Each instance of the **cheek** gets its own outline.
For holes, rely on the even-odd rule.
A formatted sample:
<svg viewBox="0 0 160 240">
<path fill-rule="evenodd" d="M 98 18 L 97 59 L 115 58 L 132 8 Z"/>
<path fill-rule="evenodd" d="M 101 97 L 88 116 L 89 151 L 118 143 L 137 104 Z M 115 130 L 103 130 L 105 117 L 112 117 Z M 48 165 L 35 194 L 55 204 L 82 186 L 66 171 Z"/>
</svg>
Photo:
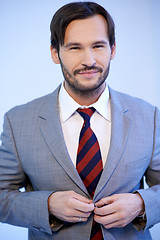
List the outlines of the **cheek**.
<svg viewBox="0 0 160 240">
<path fill-rule="evenodd" d="M 80 60 L 78 56 L 76 56 L 76 57 L 70 54 L 60 54 L 60 59 L 62 63 L 69 72 L 73 72 L 79 65 Z"/>
<path fill-rule="evenodd" d="M 97 60 L 97 66 L 100 66 L 104 68 L 102 69 L 106 70 L 108 67 L 110 63 L 110 58 L 104 58 Z"/>
<path fill-rule="evenodd" d="M 106 51 L 102 51 L 102 52 L 95 54 L 95 59 L 97 64 L 103 66 L 104 68 L 108 67 L 109 64 L 111 59 L 111 52 Z"/>
</svg>

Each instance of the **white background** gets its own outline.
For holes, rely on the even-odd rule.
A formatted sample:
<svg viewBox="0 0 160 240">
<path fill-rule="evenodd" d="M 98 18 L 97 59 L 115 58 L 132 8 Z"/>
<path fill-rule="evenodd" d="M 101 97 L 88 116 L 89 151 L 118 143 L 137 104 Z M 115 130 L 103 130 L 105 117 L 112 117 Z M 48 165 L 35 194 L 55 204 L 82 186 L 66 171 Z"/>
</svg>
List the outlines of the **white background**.
<svg viewBox="0 0 160 240">
<path fill-rule="evenodd" d="M 63 5 L 69 2 L 64 0 L 57 1 L 53 0 L 0 0 L 0 133 L 2 130 L 3 120 L 3 116 L 5 112 L 16 105 L 22 104 L 53 91 L 56 87 L 63 79 L 59 65 L 55 65 L 52 61 L 50 55 L 50 34 L 49 27 L 51 19 L 56 10 Z M 160 86 L 159 82 L 160 74 L 160 66 L 159 62 L 160 50 L 160 0 L 100 0 L 95 2 L 103 5 L 112 15 L 116 25 L 116 32 L 117 52 L 115 60 L 112 60 L 110 74 L 108 80 L 109 85 L 115 89 L 144 99 L 151 103 L 160 107 Z M 13 239 L 20 240 L 27 240 L 27 230 L 22 228 L 15 227 L 5 224 L 0 224 L 0 240 L 7 240 Z M 151 229 L 153 240 L 159 240 L 160 229 L 160 225 L 158 224 Z"/>
</svg>

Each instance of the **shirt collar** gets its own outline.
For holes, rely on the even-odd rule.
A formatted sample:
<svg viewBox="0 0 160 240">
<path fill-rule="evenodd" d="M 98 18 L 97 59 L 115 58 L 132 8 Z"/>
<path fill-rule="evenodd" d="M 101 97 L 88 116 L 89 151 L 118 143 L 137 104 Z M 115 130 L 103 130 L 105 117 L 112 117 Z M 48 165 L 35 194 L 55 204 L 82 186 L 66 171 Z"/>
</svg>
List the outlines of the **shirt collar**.
<svg viewBox="0 0 160 240">
<path fill-rule="evenodd" d="M 97 101 L 93 104 L 89 106 L 82 106 L 77 103 L 67 92 L 65 89 L 63 84 L 61 84 L 61 86 L 59 94 L 59 102 L 60 114 L 62 122 L 64 122 L 71 117 L 75 113 L 78 108 L 90 107 L 94 107 L 99 114 L 109 121 L 111 121 L 111 111 L 110 102 L 108 85 L 107 84 L 105 89 Z"/>
</svg>

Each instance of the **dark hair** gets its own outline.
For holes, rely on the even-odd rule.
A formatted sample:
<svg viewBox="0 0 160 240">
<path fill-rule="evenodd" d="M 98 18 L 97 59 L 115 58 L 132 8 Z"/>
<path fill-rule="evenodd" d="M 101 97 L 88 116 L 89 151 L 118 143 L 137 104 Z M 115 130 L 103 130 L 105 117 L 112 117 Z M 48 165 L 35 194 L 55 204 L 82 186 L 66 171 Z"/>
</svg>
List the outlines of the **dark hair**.
<svg viewBox="0 0 160 240">
<path fill-rule="evenodd" d="M 114 22 L 111 16 L 110 15 L 103 7 L 96 3 L 92 2 L 73 2 L 68 4 L 67 4 L 62 7 L 55 13 L 53 17 L 50 25 L 51 37 L 51 43 L 52 47 L 57 49 L 58 53 L 59 51 L 59 46 L 64 44 L 64 42 L 65 32 L 68 25 L 74 20 L 85 19 L 93 16 L 97 14 L 101 15 L 105 18 L 108 25 L 108 34 L 110 47 L 112 47 L 115 41 L 115 27 Z"/>
</svg>

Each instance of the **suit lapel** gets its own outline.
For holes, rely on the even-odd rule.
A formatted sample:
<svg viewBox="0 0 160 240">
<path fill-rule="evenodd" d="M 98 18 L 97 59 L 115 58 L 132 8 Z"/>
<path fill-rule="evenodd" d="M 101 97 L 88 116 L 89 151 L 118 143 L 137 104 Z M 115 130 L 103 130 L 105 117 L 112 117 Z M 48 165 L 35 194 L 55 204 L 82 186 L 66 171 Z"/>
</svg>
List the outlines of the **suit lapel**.
<svg viewBox="0 0 160 240">
<path fill-rule="evenodd" d="M 99 199 L 98 195 L 107 184 L 112 176 L 112 175 L 118 164 L 121 159 L 122 156 L 126 146 L 130 128 L 131 124 L 131 120 L 127 113 L 128 113 L 128 109 L 120 109 L 123 107 L 118 104 L 120 104 L 118 98 L 117 100 L 116 92 L 110 89 L 111 103 L 111 122 L 112 120 L 111 127 L 111 137 L 110 146 L 106 163 L 104 167 L 102 175 L 98 185 L 95 192 L 95 200 L 98 196 Z"/>
<path fill-rule="evenodd" d="M 63 169 L 78 186 L 87 194 L 88 194 L 86 189 L 77 172 L 77 171 L 70 158 L 66 147 L 61 126 L 59 113 L 58 106 L 58 94 L 60 87 L 55 91 L 55 92 L 50 95 L 42 109 L 39 115 L 40 121 L 40 129 L 43 137 L 45 141 L 57 162 L 59 162 L 60 165 Z"/>
<path fill-rule="evenodd" d="M 63 169 L 75 183 L 78 186 L 87 194 L 88 194 L 86 189 L 81 179 L 78 174 L 76 169 L 71 160 L 68 153 L 65 143 L 61 126 L 58 107 L 58 94 L 60 87 L 55 90 L 55 92 L 48 96 L 48 98 L 39 115 L 40 121 L 40 129 L 43 137 L 45 141 L 56 160 L 60 164 Z M 104 167 L 102 175 L 95 192 L 95 201 L 99 198 L 99 194 L 105 187 L 109 181 L 121 158 L 123 154 L 127 141 L 131 124 L 131 119 L 127 115 L 128 109 L 122 108 L 116 95 L 116 92 L 110 89 L 111 103 L 112 124 L 111 131 L 111 138 L 110 147 L 106 163 Z"/>
</svg>

